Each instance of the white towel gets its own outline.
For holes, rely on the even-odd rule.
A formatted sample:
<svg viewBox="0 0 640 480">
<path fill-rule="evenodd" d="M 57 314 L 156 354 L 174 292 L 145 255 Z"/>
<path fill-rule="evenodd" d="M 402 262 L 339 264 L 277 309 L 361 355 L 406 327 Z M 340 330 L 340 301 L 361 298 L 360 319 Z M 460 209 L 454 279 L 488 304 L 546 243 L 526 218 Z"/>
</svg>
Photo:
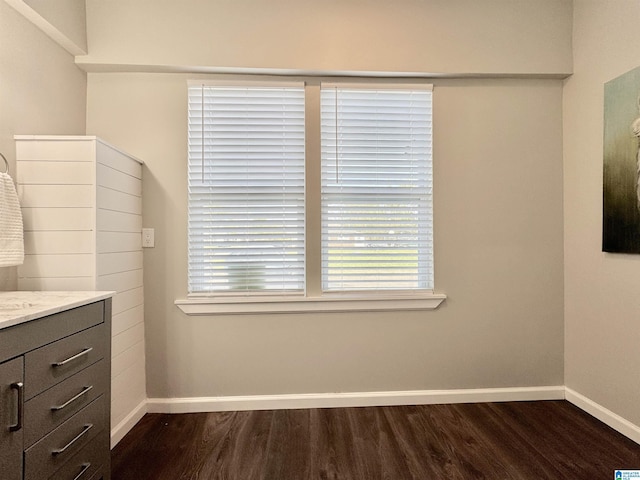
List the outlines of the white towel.
<svg viewBox="0 0 640 480">
<path fill-rule="evenodd" d="M 4 267 L 20 265 L 24 262 L 24 252 L 23 221 L 17 194 L 13 181 L 9 174 L 0 172 L 0 267 Z"/>
</svg>

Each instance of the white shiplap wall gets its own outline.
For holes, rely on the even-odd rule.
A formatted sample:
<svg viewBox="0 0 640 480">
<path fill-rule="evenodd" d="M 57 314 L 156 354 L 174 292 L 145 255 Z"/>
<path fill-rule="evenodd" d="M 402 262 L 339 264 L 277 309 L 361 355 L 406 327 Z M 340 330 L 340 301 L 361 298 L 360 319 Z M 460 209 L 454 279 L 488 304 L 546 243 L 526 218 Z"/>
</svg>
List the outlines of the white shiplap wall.
<svg viewBox="0 0 640 480">
<path fill-rule="evenodd" d="M 92 136 L 16 136 L 17 170 L 18 189 L 23 212 L 25 233 L 25 262 L 18 270 L 20 290 L 111 290 L 117 292 L 113 299 L 112 358 L 112 430 L 119 439 L 123 436 L 140 406 L 146 401 L 144 326 L 143 267 L 141 240 L 142 216 L 142 162 Z"/>
</svg>

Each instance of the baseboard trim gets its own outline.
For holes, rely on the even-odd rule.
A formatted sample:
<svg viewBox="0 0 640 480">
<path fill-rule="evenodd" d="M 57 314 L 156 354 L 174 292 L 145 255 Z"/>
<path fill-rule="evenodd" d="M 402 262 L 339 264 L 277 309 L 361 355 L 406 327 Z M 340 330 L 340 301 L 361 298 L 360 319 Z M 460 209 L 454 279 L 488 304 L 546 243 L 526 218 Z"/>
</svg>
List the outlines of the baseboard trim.
<svg viewBox="0 0 640 480">
<path fill-rule="evenodd" d="M 547 400 L 565 399 L 563 386 L 500 388 L 478 389 L 402 391 L 338 393 L 322 394 L 259 395 L 251 396 L 169 398 L 148 398 L 147 408 L 149 413 L 185 413 L 258 410 L 349 407 L 413 405 L 491 402 Z"/>
<path fill-rule="evenodd" d="M 634 424 L 581 394 L 567 387 L 566 386 L 565 391 L 566 400 L 583 410 L 632 440 L 640 444 L 640 427 Z"/>
<path fill-rule="evenodd" d="M 117 425 L 111 430 L 111 448 L 113 449 L 120 441 L 138 422 L 148 411 L 148 400 L 145 399 L 136 407 Z"/>
<path fill-rule="evenodd" d="M 151 398 L 141 402 L 130 414 L 111 430 L 111 449 L 117 444 L 146 413 L 186 413 L 259 410 L 380 406 L 442 404 L 519 401 L 561 400 L 565 399 L 640 445 L 640 426 L 634 424 L 581 394 L 567 387 L 561 386 L 477 389 L 365 392 L 318 394 L 263 395 L 216 397 L 160 398 Z"/>
</svg>

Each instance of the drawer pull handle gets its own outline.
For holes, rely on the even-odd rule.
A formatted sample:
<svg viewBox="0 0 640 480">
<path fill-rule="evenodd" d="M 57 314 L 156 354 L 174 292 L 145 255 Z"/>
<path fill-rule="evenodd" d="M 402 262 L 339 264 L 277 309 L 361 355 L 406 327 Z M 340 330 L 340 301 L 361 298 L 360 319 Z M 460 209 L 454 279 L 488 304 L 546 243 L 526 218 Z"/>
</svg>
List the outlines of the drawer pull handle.
<svg viewBox="0 0 640 480">
<path fill-rule="evenodd" d="M 83 427 L 83 430 L 66 445 L 60 449 L 53 450 L 52 453 L 53 457 L 64 453 L 70 448 L 88 432 L 93 426 L 93 424 L 88 424 Z"/>
<path fill-rule="evenodd" d="M 23 425 L 24 413 L 24 385 L 21 381 L 10 385 L 10 388 L 17 390 L 17 423 L 14 425 L 10 425 L 9 429 L 12 433 L 21 429 Z"/>
<path fill-rule="evenodd" d="M 52 363 L 53 368 L 54 367 L 60 367 L 66 365 L 66 364 L 75 360 L 85 355 L 86 355 L 93 350 L 93 347 L 88 347 L 90 348 L 86 348 L 77 354 L 70 357 L 65 360 L 58 362 Z"/>
<path fill-rule="evenodd" d="M 91 466 L 91 463 L 89 462 L 87 463 L 82 464 L 82 468 L 80 472 L 73 480 L 78 480 L 88 471 Z"/>
<path fill-rule="evenodd" d="M 61 405 L 51 407 L 52 412 L 53 411 L 58 411 L 64 409 L 75 401 L 82 397 L 85 393 L 89 392 L 93 387 L 92 385 L 89 386 L 85 387 L 76 395 L 71 398 Z"/>
</svg>

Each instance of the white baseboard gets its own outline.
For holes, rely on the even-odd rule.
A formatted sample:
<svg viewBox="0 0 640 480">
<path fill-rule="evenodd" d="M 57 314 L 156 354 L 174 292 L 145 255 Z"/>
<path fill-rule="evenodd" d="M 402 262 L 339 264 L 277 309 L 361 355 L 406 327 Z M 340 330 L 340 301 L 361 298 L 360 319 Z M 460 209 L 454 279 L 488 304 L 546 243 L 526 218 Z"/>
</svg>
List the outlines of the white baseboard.
<svg viewBox="0 0 640 480">
<path fill-rule="evenodd" d="M 266 395 L 217 397 L 171 398 L 148 398 L 147 408 L 149 413 L 187 413 L 256 410 L 351 407 L 410 405 L 491 402 L 545 400 L 565 399 L 563 386 L 546 386 L 540 387 L 505 388 L 446 390 L 397 391 L 314 394 Z"/>
<path fill-rule="evenodd" d="M 148 411 L 147 405 L 148 401 L 144 400 L 117 425 L 111 430 L 111 448 L 113 449 L 119 442 L 136 424 Z"/>
<path fill-rule="evenodd" d="M 579 393 L 567 387 L 566 386 L 565 391 L 566 400 L 603 422 L 627 437 L 640 444 L 640 427 L 632 423 Z"/>
<path fill-rule="evenodd" d="M 565 399 L 627 437 L 640 444 L 640 426 L 634 424 L 577 392 L 564 386 L 545 386 L 538 387 L 442 390 L 337 393 L 329 394 L 304 394 L 174 398 L 151 398 L 142 402 L 122 421 L 111 430 L 111 449 L 117 444 L 146 413 L 186 413 L 259 410 L 380 406 L 442 404 L 519 401 L 561 400 Z"/>
</svg>

